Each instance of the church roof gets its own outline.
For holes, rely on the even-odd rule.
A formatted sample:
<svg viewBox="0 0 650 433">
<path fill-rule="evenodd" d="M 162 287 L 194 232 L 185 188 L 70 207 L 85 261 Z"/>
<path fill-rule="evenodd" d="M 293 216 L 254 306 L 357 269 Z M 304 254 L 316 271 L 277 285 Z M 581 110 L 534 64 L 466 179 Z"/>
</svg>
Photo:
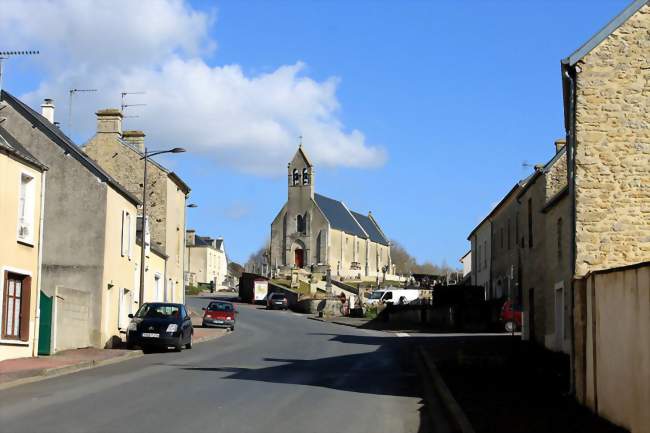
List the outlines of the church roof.
<svg viewBox="0 0 650 433">
<path fill-rule="evenodd" d="M 388 245 L 389 243 L 381 230 L 372 218 L 350 210 L 341 202 L 315 193 L 314 198 L 317 205 L 325 215 L 330 224 L 331 228 L 343 231 L 349 234 L 357 236 L 364 239 L 368 239 L 381 244 Z"/>
<path fill-rule="evenodd" d="M 385 245 L 389 245 L 389 241 L 386 238 L 381 230 L 376 223 L 371 217 L 352 211 L 351 213 L 367 234 L 372 241 Z"/>
</svg>

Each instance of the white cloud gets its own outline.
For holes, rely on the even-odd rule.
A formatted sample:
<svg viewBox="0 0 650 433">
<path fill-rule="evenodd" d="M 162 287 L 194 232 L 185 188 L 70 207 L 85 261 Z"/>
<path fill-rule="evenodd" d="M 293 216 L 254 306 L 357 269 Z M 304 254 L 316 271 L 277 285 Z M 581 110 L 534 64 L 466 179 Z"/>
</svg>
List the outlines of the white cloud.
<svg viewBox="0 0 650 433">
<path fill-rule="evenodd" d="M 71 88 L 98 88 L 98 94 L 77 96 L 74 107 L 74 135 L 88 137 L 93 133 L 95 109 L 119 106 L 121 90 L 144 90 L 147 95 L 131 97 L 130 103 L 147 103 L 146 107 L 137 108 L 138 119 L 126 119 L 126 127 L 145 130 L 148 144 L 155 147 L 182 146 L 219 164 L 233 167 L 241 171 L 260 174 L 280 174 L 295 149 L 298 135 L 303 135 L 306 149 L 317 164 L 329 166 L 376 167 L 385 163 L 386 154 L 383 149 L 366 143 L 363 133 L 357 130 L 347 131 L 338 116 L 339 104 L 336 95 L 338 79 L 332 78 L 319 82 L 306 76 L 303 62 L 281 66 L 271 72 L 252 76 L 245 74 L 239 65 L 212 66 L 204 59 L 215 51 L 216 43 L 208 34 L 217 14 L 197 11 L 179 0 L 87 2 L 70 0 L 62 2 L 42 1 L 23 2 L 8 0 L 0 17 L 0 27 L 13 30 L 2 35 L 5 42 L 14 49 L 41 48 L 40 60 L 48 74 L 35 91 L 22 96 L 35 107 L 43 97 L 54 97 L 58 102 L 58 120 L 67 123 L 67 91 Z"/>
</svg>

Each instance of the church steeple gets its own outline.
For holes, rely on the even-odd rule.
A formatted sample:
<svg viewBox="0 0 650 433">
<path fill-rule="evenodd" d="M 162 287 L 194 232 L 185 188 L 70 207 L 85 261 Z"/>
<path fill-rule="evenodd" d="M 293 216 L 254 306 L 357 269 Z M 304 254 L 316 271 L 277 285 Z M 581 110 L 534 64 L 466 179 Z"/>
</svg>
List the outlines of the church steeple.
<svg viewBox="0 0 650 433">
<path fill-rule="evenodd" d="M 302 137 L 301 135 L 299 147 L 291 161 L 288 165 L 288 176 L 289 198 L 293 195 L 297 195 L 302 196 L 306 195 L 313 199 L 314 191 L 314 171 L 313 166 L 306 154 L 302 145 Z"/>
</svg>

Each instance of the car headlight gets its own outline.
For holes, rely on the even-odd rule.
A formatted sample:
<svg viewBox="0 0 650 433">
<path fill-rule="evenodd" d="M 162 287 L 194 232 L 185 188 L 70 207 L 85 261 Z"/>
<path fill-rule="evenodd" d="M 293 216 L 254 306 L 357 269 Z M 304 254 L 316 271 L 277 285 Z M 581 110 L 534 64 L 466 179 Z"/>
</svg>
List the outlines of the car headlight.
<svg viewBox="0 0 650 433">
<path fill-rule="evenodd" d="M 178 327 L 178 325 L 176 324 L 169 324 L 166 330 L 167 333 L 173 333 L 177 331 Z"/>
<path fill-rule="evenodd" d="M 136 331 L 137 329 L 137 323 L 132 321 L 132 322 L 129 323 L 128 327 L 128 331 Z"/>
</svg>

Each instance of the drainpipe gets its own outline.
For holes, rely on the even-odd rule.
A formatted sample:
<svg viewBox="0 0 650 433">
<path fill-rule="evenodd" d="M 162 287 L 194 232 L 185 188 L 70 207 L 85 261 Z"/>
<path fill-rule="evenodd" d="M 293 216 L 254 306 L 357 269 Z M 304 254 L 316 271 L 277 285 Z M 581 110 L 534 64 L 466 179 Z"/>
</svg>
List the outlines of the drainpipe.
<svg viewBox="0 0 650 433">
<path fill-rule="evenodd" d="M 38 355 L 38 341 L 40 336 L 39 332 L 40 324 L 40 301 L 42 274 L 42 261 L 43 239 L 44 215 L 46 176 L 46 171 L 42 171 L 40 206 L 39 229 L 39 237 L 37 273 L 38 277 L 36 303 L 36 311 L 34 335 L 32 351 L 32 356 L 34 357 Z M 56 302 L 56 297 L 53 297 L 54 302 Z M 51 320 L 56 320 L 53 316 Z"/>
<path fill-rule="evenodd" d="M 570 274 L 572 280 L 570 286 L 570 297 L 569 322 L 571 323 L 570 332 L 570 393 L 575 396 L 575 331 L 574 314 L 575 302 L 574 298 L 575 294 L 574 284 L 576 253 L 576 204 L 575 181 L 575 163 L 576 143 L 575 139 L 576 121 L 576 92 L 575 69 L 571 68 L 568 64 L 563 64 L 563 74 L 569 83 L 569 118 L 566 127 L 567 155 L 567 172 L 570 203 L 571 240 L 570 245 Z"/>
</svg>

